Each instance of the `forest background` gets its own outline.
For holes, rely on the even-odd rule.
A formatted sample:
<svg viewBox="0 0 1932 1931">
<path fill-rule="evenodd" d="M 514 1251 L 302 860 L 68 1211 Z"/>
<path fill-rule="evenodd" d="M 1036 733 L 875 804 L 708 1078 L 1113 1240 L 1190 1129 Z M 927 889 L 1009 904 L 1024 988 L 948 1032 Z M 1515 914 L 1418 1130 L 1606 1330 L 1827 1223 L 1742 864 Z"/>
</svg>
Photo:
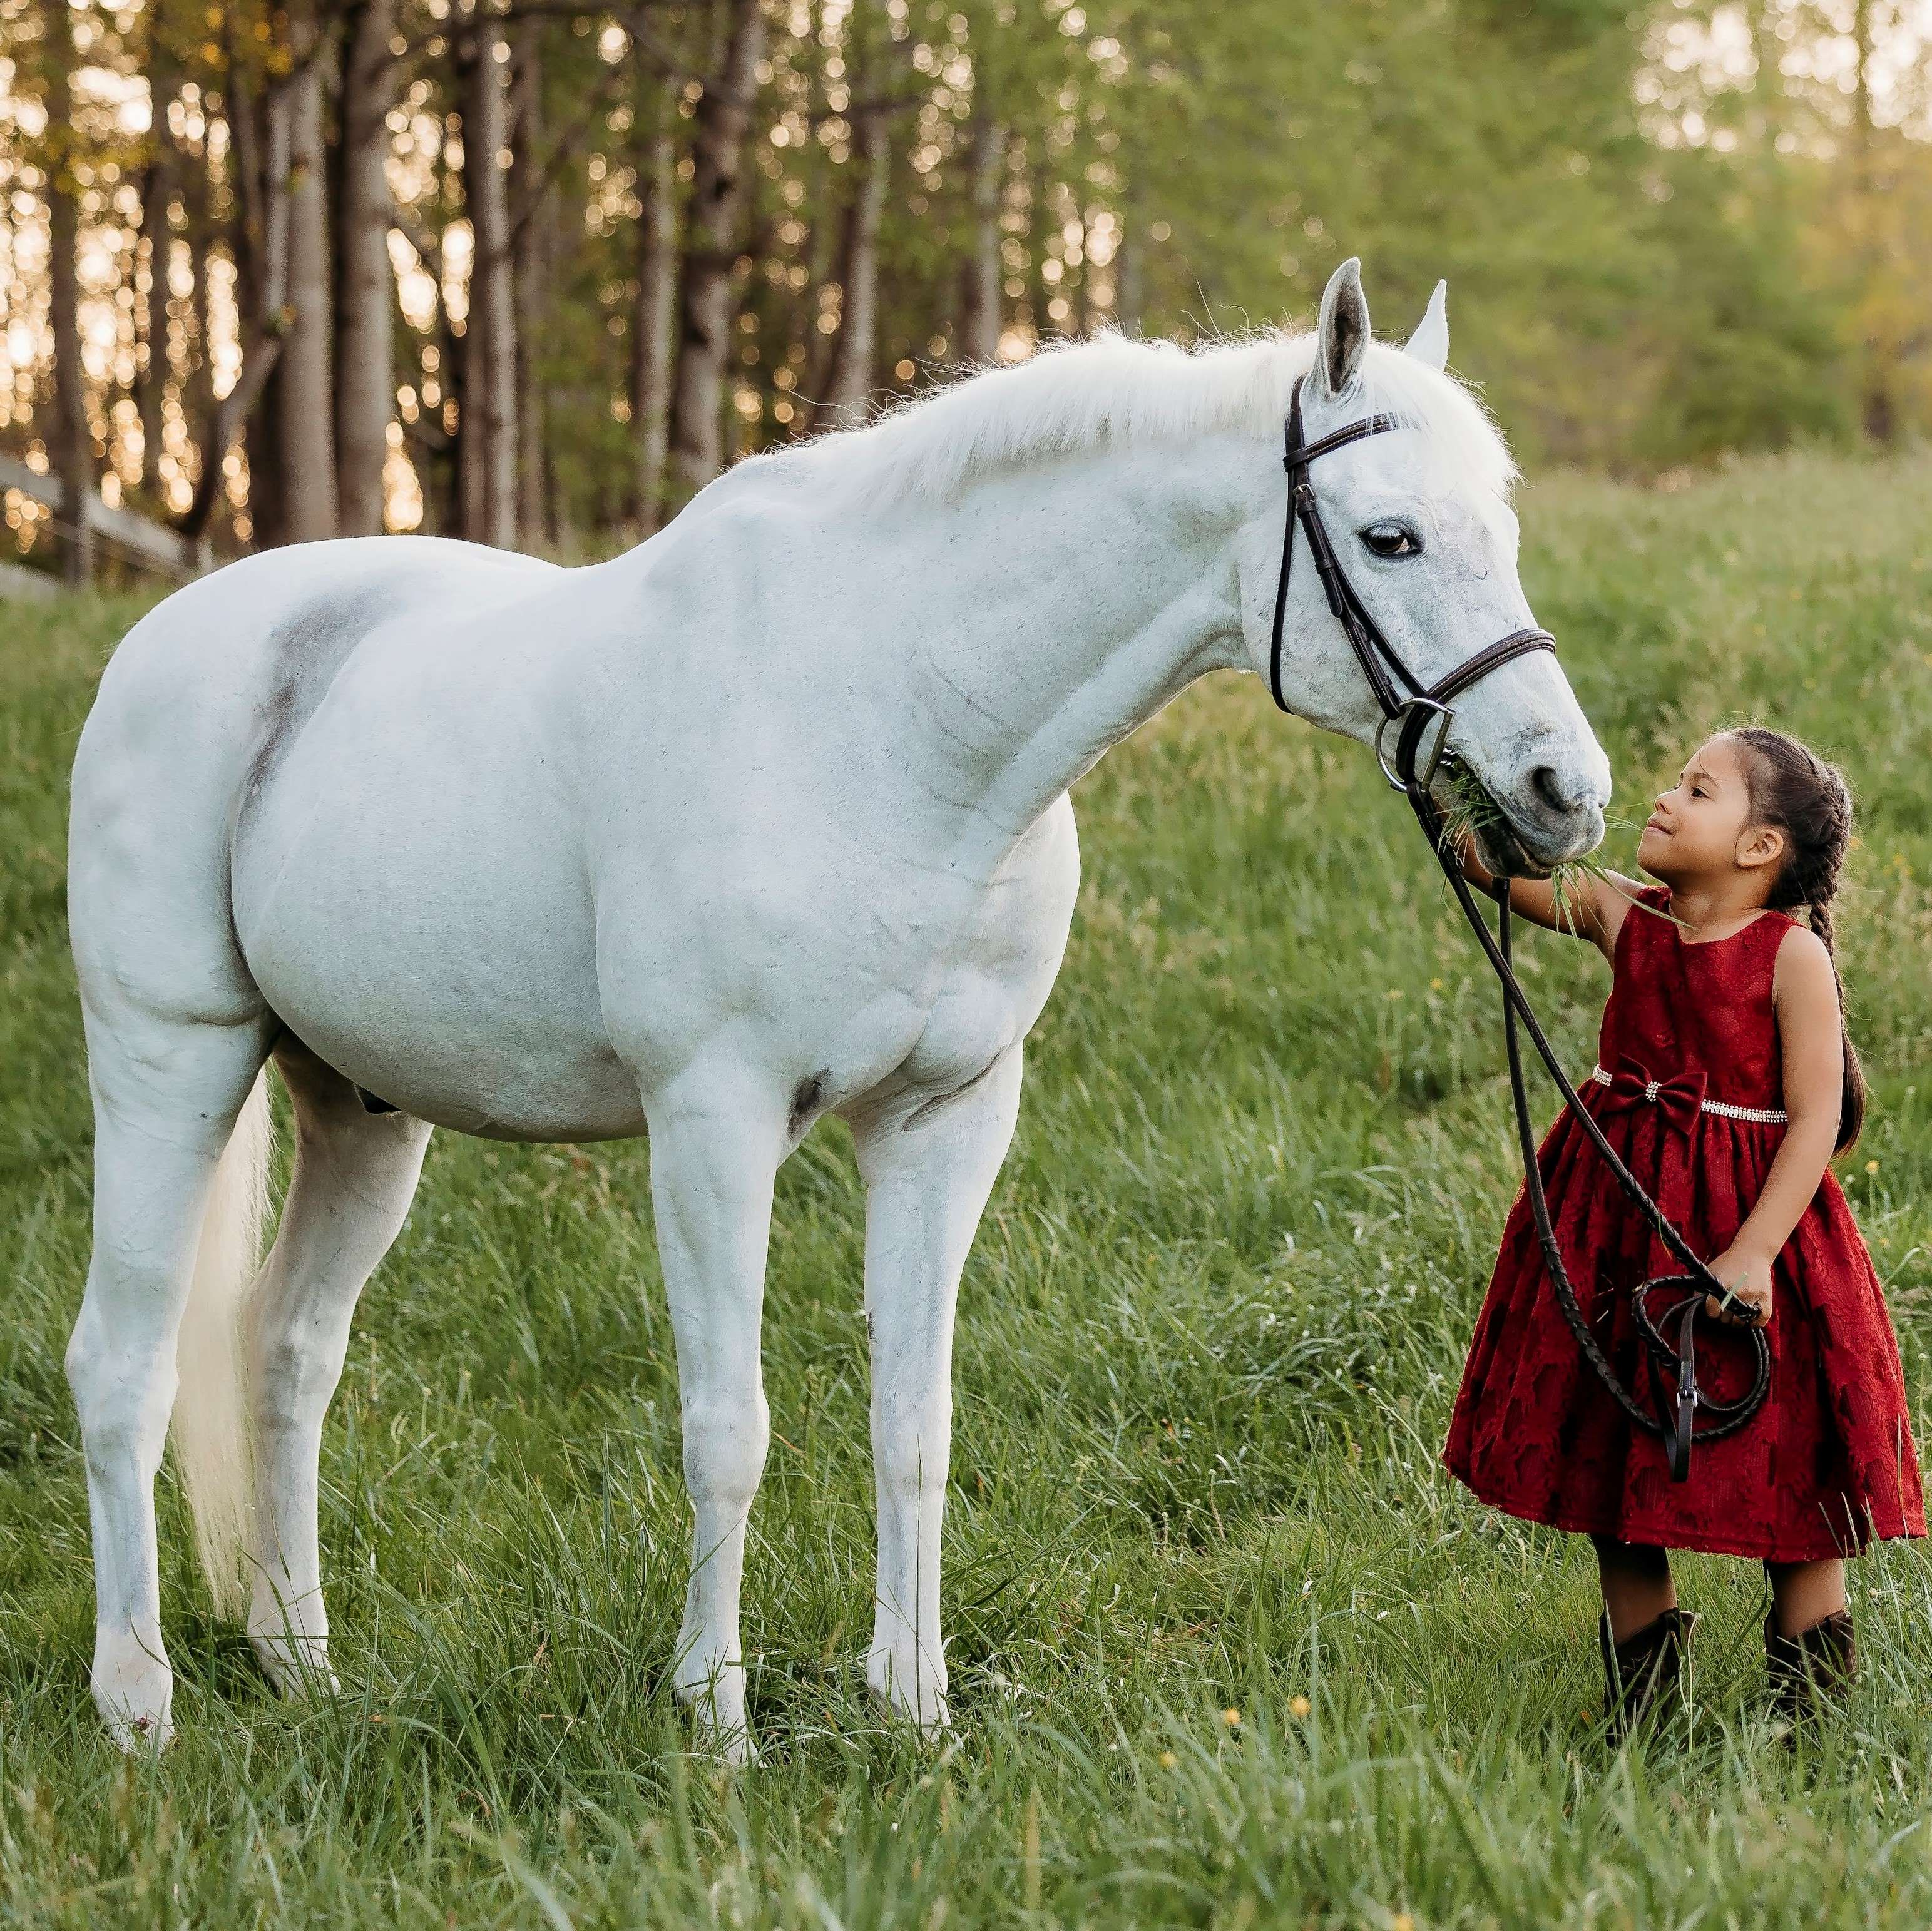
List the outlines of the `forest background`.
<svg viewBox="0 0 1932 1931">
<path fill-rule="evenodd" d="M 849 421 L 950 375 L 1102 325 L 1186 340 L 1310 316 L 1322 280 L 1346 253 L 1363 254 L 1384 328 L 1410 326 L 1438 275 L 1450 280 L 1455 350 L 1526 458 L 1652 476 L 1727 451 L 1819 440 L 1892 444 L 1932 424 L 1932 7 L 1878 0 L 0 0 L 0 441 L 10 553 L 82 575 L 117 567 L 114 539 L 61 506 L 101 502 L 172 525 L 197 562 L 272 542 L 416 529 L 580 557 L 637 540 L 740 453 Z"/>
</svg>

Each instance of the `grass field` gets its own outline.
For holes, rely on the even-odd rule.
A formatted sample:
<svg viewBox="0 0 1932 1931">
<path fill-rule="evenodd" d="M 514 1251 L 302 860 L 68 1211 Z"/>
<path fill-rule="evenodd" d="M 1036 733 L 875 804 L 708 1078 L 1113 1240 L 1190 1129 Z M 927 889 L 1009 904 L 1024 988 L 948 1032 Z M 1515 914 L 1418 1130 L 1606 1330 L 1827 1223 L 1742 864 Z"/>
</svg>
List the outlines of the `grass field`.
<svg viewBox="0 0 1932 1931">
<path fill-rule="evenodd" d="M 1882 1552 L 1854 1569 L 1864 1676 L 1846 1721 L 1811 1749 L 1779 1748 L 1761 1723 L 1760 1576 L 1716 1558 L 1682 1564 L 1687 1598 L 1704 1611 L 1690 1744 L 1611 1754 L 1595 1736 L 1593 1565 L 1570 1539 L 1490 1516 L 1448 1482 L 1436 1459 L 1463 1349 L 1515 1179 L 1493 993 L 1407 818 L 1362 751 L 1277 719 L 1252 679 L 1199 688 L 1103 764 L 1078 792 L 1087 873 L 1066 971 L 1033 1043 L 1019 1138 L 968 1269 L 958 1333 L 957 1439 L 946 1558 L 957 1736 L 940 1753 L 881 1726 L 863 1693 L 872 1558 L 859 1190 L 843 1129 L 822 1127 L 780 1176 L 765 1351 L 776 1441 L 748 1559 L 746 1646 L 765 1766 L 736 1777 L 687 1754 L 666 1683 L 686 1537 L 670 1337 L 652 1246 L 644 1146 L 511 1149 L 438 1135 L 412 1222 L 366 1297 L 323 1453 L 323 1522 L 344 1700 L 310 1708 L 272 1702 L 237 1630 L 212 1621 L 171 1482 L 161 1483 L 164 1594 L 182 1737 L 160 1762 L 123 1762 L 98 1735 L 86 1687 L 92 1612 L 83 1484 L 61 1359 L 87 1261 L 89 1116 L 61 910 L 65 770 L 96 670 L 139 606 L 104 601 L 50 613 L 0 606 L 0 1922 L 48 1926 L 1192 1925 L 1922 1926 L 1932 1919 L 1932 1570 L 1916 1548 Z M 1525 492 L 1526 580 L 1613 757 L 1625 821 L 1710 724 L 1758 716 L 1842 755 L 1862 797 L 1864 831 L 1840 925 L 1856 1029 L 1875 1089 L 1866 1141 L 1840 1169 L 1891 1294 L 1921 1423 L 1932 1386 L 1932 459 L 1880 467 L 1797 457 L 1742 466 L 1669 496 L 1568 479 Z M 1574 1072 L 1587 1066 L 1607 978 L 1594 952 L 1535 934 L 1524 969 Z M 1634 832 L 1613 829 L 1605 855 L 1628 867 Z"/>
</svg>

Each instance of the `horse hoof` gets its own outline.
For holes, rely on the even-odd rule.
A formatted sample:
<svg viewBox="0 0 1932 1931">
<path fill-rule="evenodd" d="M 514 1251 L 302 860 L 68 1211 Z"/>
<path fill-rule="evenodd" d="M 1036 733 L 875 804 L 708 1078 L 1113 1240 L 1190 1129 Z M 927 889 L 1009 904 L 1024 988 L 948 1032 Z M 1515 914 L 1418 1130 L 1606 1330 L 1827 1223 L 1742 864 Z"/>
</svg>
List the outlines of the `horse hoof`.
<svg viewBox="0 0 1932 1931">
<path fill-rule="evenodd" d="M 172 1674 L 158 1642 L 151 1647 L 133 1638 L 99 1635 L 90 1683 L 96 1708 L 116 1747 L 131 1755 L 152 1754 L 166 1747 L 175 1733 L 171 1717 Z"/>
<path fill-rule="evenodd" d="M 250 1641 L 265 1675 L 278 1696 L 286 1701 L 327 1700 L 340 1695 L 340 1682 L 328 1664 L 326 1647 L 322 1642 L 251 1635 Z"/>
<path fill-rule="evenodd" d="M 158 1754 L 172 1741 L 175 1732 L 170 1718 L 164 1714 L 155 1716 L 145 1715 L 136 1717 L 110 1716 L 106 1721 L 110 1741 L 124 1754 L 134 1757 Z"/>
<path fill-rule="evenodd" d="M 938 1741 L 950 1732 L 946 1678 L 943 1672 L 932 1669 L 918 1651 L 897 1657 L 890 1648 L 875 1648 L 867 1658 L 867 1681 L 871 1696 L 890 1717 L 911 1725 L 926 1741 Z"/>
<path fill-rule="evenodd" d="M 727 1663 L 703 1671 L 688 1668 L 684 1680 L 674 1682 L 675 1694 L 691 1716 L 694 1749 L 737 1767 L 746 1767 L 758 1762 L 758 1753 L 749 1730 L 745 1704 L 745 1677 L 742 1665 Z"/>
<path fill-rule="evenodd" d="M 112 1693 L 95 1692 L 95 1702 L 111 1741 L 124 1753 L 131 1756 L 155 1755 L 166 1748 L 176 1735 L 171 1717 L 171 1681 L 158 1694 L 136 1696 L 124 1689 Z"/>
<path fill-rule="evenodd" d="M 728 1732 L 700 1727 L 694 1740 L 698 1750 L 736 1770 L 758 1767 L 763 1760 L 761 1753 L 747 1729 L 742 1727 Z"/>
</svg>

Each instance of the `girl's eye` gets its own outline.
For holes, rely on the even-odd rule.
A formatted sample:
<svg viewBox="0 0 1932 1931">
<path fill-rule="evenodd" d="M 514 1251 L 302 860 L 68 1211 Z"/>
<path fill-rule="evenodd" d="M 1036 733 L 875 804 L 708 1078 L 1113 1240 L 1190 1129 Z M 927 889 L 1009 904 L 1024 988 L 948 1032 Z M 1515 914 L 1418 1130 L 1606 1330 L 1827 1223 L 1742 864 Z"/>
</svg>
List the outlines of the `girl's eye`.
<svg viewBox="0 0 1932 1931">
<path fill-rule="evenodd" d="M 1393 522 L 1375 524 L 1360 532 L 1361 541 L 1376 556 L 1386 559 L 1406 558 L 1421 554 L 1424 547 L 1419 535 L 1406 526 Z"/>
</svg>

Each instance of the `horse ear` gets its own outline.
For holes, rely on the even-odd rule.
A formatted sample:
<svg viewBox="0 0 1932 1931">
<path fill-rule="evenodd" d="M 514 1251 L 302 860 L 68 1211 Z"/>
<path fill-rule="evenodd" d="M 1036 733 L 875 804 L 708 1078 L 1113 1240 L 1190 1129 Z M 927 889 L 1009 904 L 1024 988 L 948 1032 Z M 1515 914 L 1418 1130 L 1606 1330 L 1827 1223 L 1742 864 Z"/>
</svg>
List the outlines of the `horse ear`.
<svg viewBox="0 0 1932 1931">
<path fill-rule="evenodd" d="M 1446 309 L 1446 281 L 1437 282 L 1424 316 L 1406 344 L 1406 352 L 1439 371 L 1445 370 L 1449 342 Z"/>
<path fill-rule="evenodd" d="M 1370 314 L 1360 281 L 1359 258 L 1350 257 L 1338 267 L 1327 284 L 1322 301 L 1318 324 L 1316 371 L 1318 390 L 1328 397 L 1340 397 L 1355 382 L 1370 336 Z"/>
</svg>

